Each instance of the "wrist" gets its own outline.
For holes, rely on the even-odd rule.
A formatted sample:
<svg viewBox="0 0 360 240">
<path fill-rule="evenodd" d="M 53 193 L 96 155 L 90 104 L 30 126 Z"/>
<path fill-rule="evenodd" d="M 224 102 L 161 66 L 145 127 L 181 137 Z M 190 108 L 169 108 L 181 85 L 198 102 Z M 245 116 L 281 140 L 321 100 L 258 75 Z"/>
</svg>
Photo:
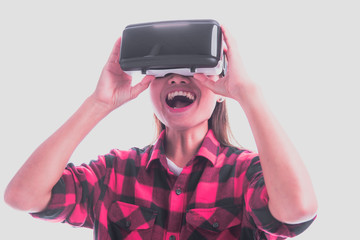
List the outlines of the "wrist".
<svg viewBox="0 0 360 240">
<path fill-rule="evenodd" d="M 238 87 L 238 90 L 235 97 L 234 98 L 242 107 L 244 109 L 248 108 L 252 106 L 262 99 L 261 89 L 260 88 L 256 83 L 252 82 L 246 82 L 248 83 L 242 85 Z"/>
<path fill-rule="evenodd" d="M 108 115 L 108 114 L 114 110 L 114 109 L 107 104 L 100 101 L 93 95 L 90 95 L 85 101 L 83 104 L 83 105 L 91 115 L 97 119 L 101 119 Z"/>
<path fill-rule="evenodd" d="M 117 108 L 113 105 L 109 104 L 98 99 L 98 98 L 95 94 L 91 94 L 85 101 L 85 103 L 86 103 L 90 106 L 100 114 L 106 114 L 106 115 L 110 113 L 111 112 Z"/>
</svg>

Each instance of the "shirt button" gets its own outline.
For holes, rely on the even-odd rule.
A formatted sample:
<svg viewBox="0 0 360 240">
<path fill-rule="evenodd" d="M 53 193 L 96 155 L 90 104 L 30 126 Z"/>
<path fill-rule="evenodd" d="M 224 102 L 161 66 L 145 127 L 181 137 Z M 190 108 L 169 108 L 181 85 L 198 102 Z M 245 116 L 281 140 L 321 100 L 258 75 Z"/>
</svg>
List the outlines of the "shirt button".
<svg viewBox="0 0 360 240">
<path fill-rule="evenodd" d="M 180 188 L 177 188 L 179 189 L 175 189 L 177 190 L 175 191 L 177 195 L 180 195 L 182 192 Z"/>
<path fill-rule="evenodd" d="M 125 227 L 128 228 L 131 226 L 131 221 L 126 221 L 125 223 Z"/>
<path fill-rule="evenodd" d="M 176 237 L 173 235 L 172 234 L 169 238 L 169 240 L 176 240 Z"/>
<path fill-rule="evenodd" d="M 217 229 L 219 227 L 219 223 L 218 222 L 214 222 L 216 223 L 213 223 L 212 227 L 213 225 L 213 228 Z"/>
</svg>

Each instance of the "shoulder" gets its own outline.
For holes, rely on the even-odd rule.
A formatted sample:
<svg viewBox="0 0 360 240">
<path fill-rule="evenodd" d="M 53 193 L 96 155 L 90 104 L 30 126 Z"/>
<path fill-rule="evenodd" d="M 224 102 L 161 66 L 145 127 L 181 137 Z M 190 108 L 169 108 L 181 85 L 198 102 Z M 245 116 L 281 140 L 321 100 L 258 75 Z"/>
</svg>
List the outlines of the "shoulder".
<svg viewBox="0 0 360 240">
<path fill-rule="evenodd" d="M 227 166 L 233 168 L 233 171 L 237 172 L 236 173 L 236 175 L 240 175 L 244 173 L 248 173 L 249 171 L 253 171 L 257 172 L 261 171 L 260 161 L 258 153 L 247 149 L 234 147 L 223 147 L 222 149 L 221 147 L 217 160 L 216 164 L 217 166 L 222 168 Z"/>
<path fill-rule="evenodd" d="M 145 164 L 141 162 L 147 161 L 153 150 L 153 145 L 148 145 L 142 148 L 137 147 L 133 147 L 130 149 L 126 150 L 114 149 L 110 151 L 111 152 L 103 156 L 104 161 L 106 162 L 106 166 L 111 168 L 115 165 L 125 163 L 130 161 L 135 163 L 136 161 L 137 165 L 141 164 L 139 165 Z"/>
<path fill-rule="evenodd" d="M 251 164 L 252 161 L 256 161 L 256 159 L 258 159 L 259 154 L 255 152 L 247 149 L 230 146 L 226 146 L 228 147 L 222 147 L 220 150 L 219 154 L 219 158 L 223 158 L 226 162 L 232 162 L 235 164 Z"/>
</svg>

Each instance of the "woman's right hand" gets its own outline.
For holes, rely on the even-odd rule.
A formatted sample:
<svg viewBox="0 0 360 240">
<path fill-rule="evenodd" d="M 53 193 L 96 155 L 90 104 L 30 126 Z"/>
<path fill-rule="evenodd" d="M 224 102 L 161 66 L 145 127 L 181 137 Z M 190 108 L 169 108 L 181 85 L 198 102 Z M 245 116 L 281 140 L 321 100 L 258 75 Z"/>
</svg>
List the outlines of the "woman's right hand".
<svg viewBox="0 0 360 240">
<path fill-rule="evenodd" d="M 147 75 L 139 83 L 134 86 L 131 86 L 132 82 L 132 77 L 124 72 L 121 68 L 119 62 L 121 41 L 120 37 L 116 42 L 114 46 L 110 56 L 106 64 L 103 69 L 95 91 L 92 96 L 96 101 L 106 106 L 111 111 L 122 105 L 127 102 L 135 98 L 142 92 L 147 89 L 151 82 L 156 77 Z"/>
<path fill-rule="evenodd" d="M 118 39 L 109 58 L 102 72 L 97 86 L 95 91 L 63 125 L 37 148 L 22 167 L 18 171 L 9 184 L 5 192 L 5 201 L 11 206 L 17 209 L 33 212 L 39 212 L 46 208 L 51 198 L 52 189 L 59 180 L 73 152 L 86 135 L 95 127 L 97 123 L 107 115 L 111 111 L 128 101 L 136 97 L 147 88 L 154 77 L 152 76 L 147 76 L 139 83 L 132 87 L 131 77 L 122 71 L 118 62 L 119 58 L 121 39 Z"/>
</svg>

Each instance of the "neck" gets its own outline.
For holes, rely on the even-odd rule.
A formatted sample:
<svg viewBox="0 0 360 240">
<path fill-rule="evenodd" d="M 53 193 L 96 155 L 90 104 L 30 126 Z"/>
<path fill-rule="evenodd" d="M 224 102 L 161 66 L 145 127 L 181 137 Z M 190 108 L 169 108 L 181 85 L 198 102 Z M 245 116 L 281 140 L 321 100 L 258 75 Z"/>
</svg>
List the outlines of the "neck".
<svg viewBox="0 0 360 240">
<path fill-rule="evenodd" d="M 205 136 L 208 131 L 208 126 L 206 121 L 206 125 L 205 123 L 190 129 L 182 130 L 177 130 L 166 127 L 165 148 L 166 156 L 173 161 L 176 165 L 180 167 L 184 167 L 193 157 L 199 149 Z"/>
</svg>

